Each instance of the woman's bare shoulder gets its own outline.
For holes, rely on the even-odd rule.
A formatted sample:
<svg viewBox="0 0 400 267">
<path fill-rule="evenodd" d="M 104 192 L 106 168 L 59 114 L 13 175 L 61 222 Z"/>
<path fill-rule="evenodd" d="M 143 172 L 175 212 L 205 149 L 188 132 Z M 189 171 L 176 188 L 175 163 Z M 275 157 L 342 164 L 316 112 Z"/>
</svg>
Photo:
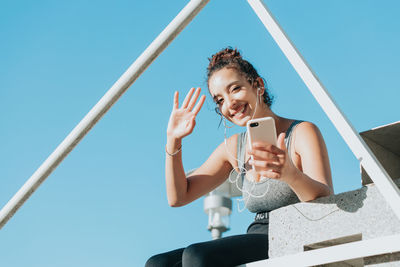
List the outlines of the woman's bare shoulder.
<svg viewBox="0 0 400 267">
<path fill-rule="evenodd" d="M 298 128 L 300 129 L 307 130 L 318 129 L 317 125 L 309 121 L 301 121 L 298 125 L 297 129 Z"/>
<path fill-rule="evenodd" d="M 234 146 L 238 145 L 237 144 L 239 134 L 235 134 L 231 136 L 227 139 L 227 144 L 229 147 Z M 225 143 L 225 140 L 224 141 Z"/>
<path fill-rule="evenodd" d="M 304 121 L 300 123 L 299 123 L 297 127 L 296 128 L 296 134 L 301 136 L 306 137 L 310 135 L 319 135 L 321 134 L 319 129 L 316 124 L 313 123 L 308 121 Z"/>
<path fill-rule="evenodd" d="M 296 149 L 297 151 L 306 150 L 310 148 L 310 144 L 312 146 L 325 145 L 322 135 L 318 127 L 313 123 L 308 121 L 304 121 L 298 125 L 295 131 L 295 143 Z"/>
</svg>

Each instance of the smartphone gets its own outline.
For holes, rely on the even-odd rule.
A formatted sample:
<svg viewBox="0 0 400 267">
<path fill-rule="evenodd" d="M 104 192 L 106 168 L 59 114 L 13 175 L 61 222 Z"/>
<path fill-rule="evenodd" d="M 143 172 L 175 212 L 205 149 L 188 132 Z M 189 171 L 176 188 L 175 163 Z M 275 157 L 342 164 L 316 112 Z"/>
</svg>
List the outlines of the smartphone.
<svg viewBox="0 0 400 267">
<path fill-rule="evenodd" d="M 271 117 L 265 117 L 257 119 L 249 120 L 246 125 L 247 129 L 247 135 L 248 139 L 249 147 L 252 147 L 252 143 L 258 141 L 266 142 L 275 145 L 277 144 L 277 138 L 275 124 L 274 119 Z M 252 170 L 257 171 L 254 167 L 254 165 Z"/>
</svg>

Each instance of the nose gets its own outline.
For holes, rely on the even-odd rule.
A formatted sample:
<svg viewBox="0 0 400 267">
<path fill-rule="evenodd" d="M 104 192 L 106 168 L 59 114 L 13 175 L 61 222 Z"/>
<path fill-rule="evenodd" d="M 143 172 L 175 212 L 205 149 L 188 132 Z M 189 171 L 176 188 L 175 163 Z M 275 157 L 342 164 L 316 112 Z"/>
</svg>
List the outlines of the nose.
<svg viewBox="0 0 400 267">
<path fill-rule="evenodd" d="M 237 102 L 234 98 L 230 97 L 229 97 L 225 98 L 225 99 L 221 110 L 224 115 L 225 113 L 225 116 L 230 117 L 233 110 L 235 110 L 236 105 L 237 107 Z"/>
<path fill-rule="evenodd" d="M 229 109 L 227 110 L 231 110 L 234 109 L 237 104 L 237 102 L 234 98 L 230 97 L 227 97 L 225 101 L 226 105 L 226 107 Z"/>
<path fill-rule="evenodd" d="M 235 112 L 238 107 L 238 105 L 239 105 L 237 100 L 233 98 L 231 100 L 230 98 L 229 105 L 228 104 L 229 111 L 230 113 Z"/>
</svg>

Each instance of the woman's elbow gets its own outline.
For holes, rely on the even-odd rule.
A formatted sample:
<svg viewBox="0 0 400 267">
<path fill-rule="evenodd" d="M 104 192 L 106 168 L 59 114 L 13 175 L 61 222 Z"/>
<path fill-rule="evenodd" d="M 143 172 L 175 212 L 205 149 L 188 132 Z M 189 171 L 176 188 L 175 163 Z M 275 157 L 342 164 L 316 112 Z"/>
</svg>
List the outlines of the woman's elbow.
<svg viewBox="0 0 400 267">
<path fill-rule="evenodd" d="M 178 203 L 179 202 L 172 201 L 168 201 L 169 206 L 172 207 L 180 207 L 183 206 Z"/>
<path fill-rule="evenodd" d="M 182 201 L 178 201 L 180 200 L 176 198 L 168 198 L 168 205 L 171 207 L 181 207 L 185 205 L 186 204 Z"/>
<path fill-rule="evenodd" d="M 307 196 L 302 198 L 302 197 L 299 198 L 301 202 L 307 202 L 315 200 L 319 198 L 326 197 L 334 194 L 332 189 L 327 186 L 327 187 L 322 190 L 318 192 L 314 192 L 314 194 L 311 194 Z"/>
<path fill-rule="evenodd" d="M 325 197 L 329 196 L 334 195 L 334 191 L 332 187 L 327 184 L 326 183 L 324 189 L 321 193 L 321 196 L 318 197 Z"/>
<path fill-rule="evenodd" d="M 306 201 L 311 201 L 319 198 L 326 197 L 327 197 L 334 194 L 332 189 L 330 187 L 326 186 L 325 188 L 318 193 L 311 197 L 312 198 Z"/>
</svg>

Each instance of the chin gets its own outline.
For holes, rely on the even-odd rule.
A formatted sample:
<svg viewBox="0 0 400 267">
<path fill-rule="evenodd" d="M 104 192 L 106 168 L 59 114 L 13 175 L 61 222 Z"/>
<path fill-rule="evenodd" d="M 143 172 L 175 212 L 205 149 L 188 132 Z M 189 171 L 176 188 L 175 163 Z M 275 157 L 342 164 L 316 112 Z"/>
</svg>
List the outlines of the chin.
<svg viewBox="0 0 400 267">
<path fill-rule="evenodd" d="M 246 118 L 242 118 L 241 120 L 232 121 L 233 123 L 239 126 L 244 127 L 245 127 L 247 123 L 251 118 L 249 117 L 244 117 Z"/>
</svg>

